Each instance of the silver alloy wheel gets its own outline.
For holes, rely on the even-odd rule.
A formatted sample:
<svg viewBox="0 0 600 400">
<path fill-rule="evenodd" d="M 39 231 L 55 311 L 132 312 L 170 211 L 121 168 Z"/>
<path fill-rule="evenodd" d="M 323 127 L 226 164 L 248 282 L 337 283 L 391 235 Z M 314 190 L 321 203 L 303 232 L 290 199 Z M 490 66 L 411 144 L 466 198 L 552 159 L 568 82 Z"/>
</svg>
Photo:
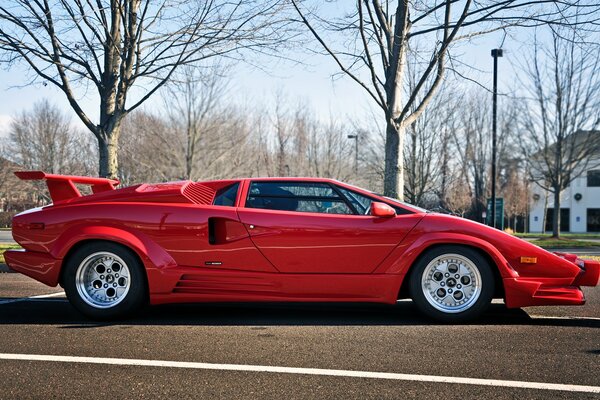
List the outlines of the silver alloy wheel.
<svg viewBox="0 0 600 400">
<path fill-rule="evenodd" d="M 426 300 L 436 309 L 445 313 L 458 313 L 469 309 L 477 300 L 480 297 L 482 289 L 482 281 L 480 273 L 475 264 L 468 258 L 462 255 L 449 253 L 437 257 L 430 262 L 425 268 L 422 276 L 421 283 L 422 290 Z"/>
<path fill-rule="evenodd" d="M 83 301 L 94 308 L 107 309 L 115 306 L 124 300 L 130 288 L 130 272 L 128 266 L 120 257 L 113 253 L 104 251 L 95 253 L 90 255 L 83 260 L 78 267 L 76 273 L 76 287 L 79 295 Z"/>
</svg>

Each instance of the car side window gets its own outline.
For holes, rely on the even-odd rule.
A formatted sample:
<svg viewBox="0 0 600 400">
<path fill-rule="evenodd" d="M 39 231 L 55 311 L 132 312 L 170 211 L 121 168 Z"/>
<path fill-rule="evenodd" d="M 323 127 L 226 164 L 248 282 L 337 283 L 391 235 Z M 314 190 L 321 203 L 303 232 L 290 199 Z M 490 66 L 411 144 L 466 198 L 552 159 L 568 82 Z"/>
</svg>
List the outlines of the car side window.
<svg viewBox="0 0 600 400">
<path fill-rule="evenodd" d="M 249 191 L 246 207 L 286 211 L 306 212 L 336 214 L 353 214 L 353 212 L 344 199 L 340 197 L 334 189 L 329 185 L 325 183 L 293 182 L 252 182 Z"/>
<path fill-rule="evenodd" d="M 237 194 L 239 187 L 239 182 L 234 184 L 233 184 L 224 188 L 220 189 L 215 196 L 213 203 L 214 205 L 227 206 L 234 206 L 236 200 Z"/>
</svg>

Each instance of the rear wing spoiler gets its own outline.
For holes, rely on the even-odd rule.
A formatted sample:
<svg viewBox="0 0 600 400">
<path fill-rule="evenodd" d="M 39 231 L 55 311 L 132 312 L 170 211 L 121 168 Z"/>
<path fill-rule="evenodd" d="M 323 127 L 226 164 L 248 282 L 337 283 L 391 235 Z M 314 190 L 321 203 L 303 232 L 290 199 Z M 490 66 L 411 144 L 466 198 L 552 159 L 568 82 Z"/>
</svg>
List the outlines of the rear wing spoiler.
<svg viewBox="0 0 600 400">
<path fill-rule="evenodd" d="M 15 171 L 15 175 L 22 180 L 45 180 L 53 202 L 55 203 L 68 200 L 74 198 L 83 197 L 75 185 L 75 184 L 90 185 L 93 193 L 98 193 L 108 191 L 115 190 L 115 186 L 119 184 L 118 180 L 103 178 L 49 174 L 42 171 Z"/>
</svg>

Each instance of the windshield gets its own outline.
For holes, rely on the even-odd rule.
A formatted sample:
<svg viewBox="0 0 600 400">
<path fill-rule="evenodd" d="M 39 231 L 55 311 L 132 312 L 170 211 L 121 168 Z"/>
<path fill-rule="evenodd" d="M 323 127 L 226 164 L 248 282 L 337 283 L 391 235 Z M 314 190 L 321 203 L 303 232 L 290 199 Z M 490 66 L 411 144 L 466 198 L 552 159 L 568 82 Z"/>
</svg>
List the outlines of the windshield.
<svg viewBox="0 0 600 400">
<path fill-rule="evenodd" d="M 354 185 L 348 184 L 346 184 L 346 185 L 375 195 L 386 199 L 402 206 L 407 207 L 414 209 L 419 212 L 427 213 L 431 211 L 428 210 L 405 202 L 376 193 L 370 190 L 359 187 Z"/>
<path fill-rule="evenodd" d="M 418 210 L 419 212 L 423 212 L 426 213 L 430 211 L 428 210 L 423 208 L 412 204 L 401 201 L 397 199 L 391 198 L 387 196 L 379 195 L 380 196 L 384 198 L 399 204 L 405 206 Z"/>
</svg>

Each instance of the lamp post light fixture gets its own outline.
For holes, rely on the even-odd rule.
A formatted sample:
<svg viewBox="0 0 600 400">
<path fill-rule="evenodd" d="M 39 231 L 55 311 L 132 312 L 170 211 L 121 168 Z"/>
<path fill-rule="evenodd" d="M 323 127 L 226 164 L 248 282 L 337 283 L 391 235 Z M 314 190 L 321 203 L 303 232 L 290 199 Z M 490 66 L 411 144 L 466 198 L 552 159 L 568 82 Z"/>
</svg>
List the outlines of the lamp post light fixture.
<svg viewBox="0 0 600 400">
<path fill-rule="evenodd" d="M 498 65 L 498 58 L 503 56 L 503 49 L 491 49 L 491 55 L 494 59 L 493 82 L 493 94 L 492 139 L 492 183 L 491 206 L 491 226 L 495 228 L 496 226 L 496 185 L 497 141 L 497 87 Z"/>
<path fill-rule="evenodd" d="M 355 174 L 358 174 L 358 141 L 359 135 L 358 133 L 356 134 L 351 134 L 347 135 L 347 138 L 350 139 L 354 139 L 355 141 L 355 153 L 354 168 Z"/>
</svg>

